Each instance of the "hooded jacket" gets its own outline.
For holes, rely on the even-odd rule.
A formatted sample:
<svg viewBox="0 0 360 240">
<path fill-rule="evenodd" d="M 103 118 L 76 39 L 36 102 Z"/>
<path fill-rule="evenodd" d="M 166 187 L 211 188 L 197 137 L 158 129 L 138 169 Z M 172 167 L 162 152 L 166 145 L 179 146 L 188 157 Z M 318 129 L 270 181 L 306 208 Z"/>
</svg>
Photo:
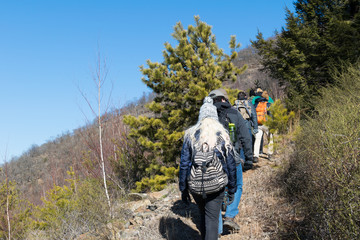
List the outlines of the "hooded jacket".
<svg viewBox="0 0 360 240">
<path fill-rule="evenodd" d="M 251 141 L 251 136 L 250 136 L 246 121 L 236 109 L 232 107 L 230 103 L 226 102 L 217 102 L 213 104 L 216 106 L 220 123 L 224 126 L 224 128 L 228 129 L 228 124 L 230 123 L 234 123 L 235 125 L 237 142 L 240 143 L 240 148 L 236 149 L 239 153 L 239 149 L 243 147 L 245 158 L 245 162 L 251 162 L 252 164 L 253 159 L 253 155 Z"/>
</svg>

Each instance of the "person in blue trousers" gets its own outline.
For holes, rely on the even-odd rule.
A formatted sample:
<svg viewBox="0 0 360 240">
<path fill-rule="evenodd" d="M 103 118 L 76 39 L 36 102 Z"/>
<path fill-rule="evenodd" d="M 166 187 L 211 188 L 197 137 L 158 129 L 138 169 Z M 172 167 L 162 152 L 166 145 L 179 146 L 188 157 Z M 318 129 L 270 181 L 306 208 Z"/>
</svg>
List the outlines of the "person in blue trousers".
<svg viewBox="0 0 360 240">
<path fill-rule="evenodd" d="M 241 198 L 242 194 L 243 180 L 242 172 L 243 174 L 242 165 L 240 164 L 236 167 L 237 183 L 236 181 L 237 189 L 235 193 L 233 202 L 229 205 L 228 205 L 226 209 L 224 222 L 223 223 L 222 214 L 220 210 L 218 234 L 222 234 L 223 232 L 223 226 L 226 226 L 228 229 L 233 230 L 240 230 L 240 229 L 239 225 L 234 222 L 233 220 L 238 213 L 239 213 L 239 209 L 238 208 Z"/>
<path fill-rule="evenodd" d="M 229 123 L 233 123 L 235 126 L 236 134 L 236 138 L 235 143 L 240 143 L 233 148 L 240 157 L 235 157 L 236 167 L 236 174 L 237 178 L 236 185 L 237 190 L 234 196 L 234 200 L 227 208 L 225 215 L 224 223 L 221 225 L 222 221 L 221 210 L 219 213 L 219 234 L 223 233 L 222 232 L 222 227 L 225 226 L 231 230 L 238 230 L 241 228 L 234 221 L 235 216 L 239 213 L 238 208 L 242 193 L 242 184 L 243 186 L 242 172 L 243 170 L 240 158 L 242 154 L 242 159 L 246 161 L 244 161 L 244 170 L 248 170 L 252 168 L 253 162 L 253 155 L 252 150 L 251 137 L 246 122 L 243 118 L 239 111 L 232 107 L 232 106 L 229 102 L 227 92 L 223 89 L 217 89 L 210 92 L 209 95 L 214 100 L 214 104 L 217 108 L 218 117 L 220 122 L 225 128 L 229 128 Z"/>
</svg>

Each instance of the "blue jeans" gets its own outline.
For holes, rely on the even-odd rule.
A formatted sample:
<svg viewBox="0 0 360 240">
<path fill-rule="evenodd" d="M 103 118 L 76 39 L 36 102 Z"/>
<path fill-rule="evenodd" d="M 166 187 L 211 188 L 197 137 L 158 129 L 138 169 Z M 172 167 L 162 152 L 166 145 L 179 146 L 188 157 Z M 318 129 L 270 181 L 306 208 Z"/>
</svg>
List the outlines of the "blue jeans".
<svg viewBox="0 0 360 240">
<path fill-rule="evenodd" d="M 241 164 L 240 164 L 236 167 L 237 181 L 237 190 L 235 194 L 233 203 L 227 206 L 225 214 L 225 217 L 234 218 L 239 212 L 238 206 L 240 202 L 242 194 L 243 178 L 242 173 L 243 173 Z M 218 232 L 220 235 L 223 231 L 223 227 L 222 214 L 220 209 L 219 221 L 219 225 Z"/>
</svg>

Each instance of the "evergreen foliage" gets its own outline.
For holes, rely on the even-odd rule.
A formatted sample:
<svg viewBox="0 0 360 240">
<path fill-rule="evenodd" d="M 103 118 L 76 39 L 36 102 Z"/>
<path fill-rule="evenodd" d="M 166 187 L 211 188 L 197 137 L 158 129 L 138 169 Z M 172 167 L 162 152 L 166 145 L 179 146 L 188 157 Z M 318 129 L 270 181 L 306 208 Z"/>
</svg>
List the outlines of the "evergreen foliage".
<svg viewBox="0 0 360 240">
<path fill-rule="evenodd" d="M 316 117 L 307 121 L 302 127 L 301 133 L 296 138 L 296 151 L 290 166 L 289 173 L 286 177 L 289 191 L 295 199 L 300 199 L 303 207 L 303 212 L 307 217 L 307 228 L 301 227 L 300 231 L 306 230 L 299 235 L 305 234 L 307 239 L 360 239 L 360 166 L 359 162 L 360 156 L 360 114 L 359 105 L 360 99 L 359 95 L 360 89 L 360 64 L 357 64 L 344 73 L 335 74 L 333 78 L 342 83 L 339 87 L 328 88 L 321 91 L 322 97 L 314 109 L 319 113 Z"/>
<path fill-rule="evenodd" d="M 54 187 L 48 191 L 46 197 L 42 198 L 43 205 L 36 208 L 33 215 L 34 219 L 32 229 L 42 230 L 51 239 L 72 239 L 84 233 L 91 232 L 96 232 L 104 224 L 109 220 L 107 201 L 101 185 L 96 181 L 89 179 L 81 181 L 75 177 L 75 172 L 71 169 L 68 172 L 69 177 L 67 180 L 68 184 L 61 187 L 54 185 Z"/>
<path fill-rule="evenodd" d="M 143 156 L 143 147 L 138 144 L 133 138 L 125 136 L 125 140 L 120 143 L 116 143 L 116 149 L 115 154 L 116 158 L 113 156 L 109 157 L 109 161 L 111 165 L 112 170 L 114 174 L 119 180 L 121 187 L 128 191 L 135 187 L 135 182 L 140 180 L 146 173 L 145 169 L 149 166 L 149 162 L 145 156 Z"/>
<path fill-rule="evenodd" d="M 289 112 L 285 107 L 283 103 L 278 99 L 272 104 L 268 110 L 271 114 L 271 117 L 269 117 L 265 124 L 265 125 L 269 127 L 269 128 L 272 133 L 285 134 L 289 131 L 289 129 L 291 126 L 291 122 L 294 118 L 295 116 L 295 112 L 291 111 Z"/>
<path fill-rule="evenodd" d="M 130 135 L 139 141 L 140 144 L 145 147 L 152 159 L 172 165 L 176 165 L 175 161 L 180 155 L 183 133 L 186 128 L 196 123 L 199 109 L 202 103 L 203 98 L 212 90 L 221 87 L 223 82 L 227 80 L 236 80 L 236 75 L 245 71 L 246 67 L 238 68 L 234 66 L 232 62 L 237 56 L 235 49 L 239 47 L 234 36 L 231 37 L 230 46 L 232 50 L 231 55 L 224 54 L 223 50 L 218 48 L 210 26 L 203 22 L 196 15 L 195 20 L 196 26 L 189 25 L 186 31 L 180 21 L 176 24 L 172 35 L 178 44 L 175 48 L 169 43 L 165 43 L 165 49 L 163 52 L 164 61 L 162 63 L 147 61 L 148 68 L 141 66 L 141 71 L 144 76 L 142 80 L 147 86 L 153 90 L 156 96 L 152 102 L 146 106 L 152 112 L 151 116 L 141 116 L 137 117 L 129 115 L 124 117 L 124 121 L 132 128 Z"/>
<path fill-rule="evenodd" d="M 168 183 L 173 182 L 178 178 L 179 168 L 169 167 L 162 166 L 154 164 L 149 164 L 151 165 L 147 168 L 146 169 L 146 173 L 150 176 L 148 177 L 144 177 L 141 181 L 137 182 L 136 183 L 136 189 L 134 189 L 134 192 L 158 191 L 160 191 L 166 187 Z"/>
<path fill-rule="evenodd" d="M 10 234 L 11 238 L 16 239 L 23 239 L 31 223 L 31 218 L 30 220 L 31 213 L 31 209 L 29 205 L 25 201 L 20 198 L 18 190 L 15 182 L 9 181 L 10 182 L 3 181 L 0 186 L 0 239 L 8 239 L 9 235 L 8 221 L 7 218 L 9 213 L 10 225 Z M 7 211 L 7 201 L 9 206 Z"/>
<path fill-rule="evenodd" d="M 299 0 L 295 2 L 295 13 L 291 13 L 288 9 L 286 19 L 287 25 L 274 39 L 265 40 L 260 32 L 257 36 L 257 40 L 252 42 L 253 46 L 257 49 L 262 58 L 261 62 L 274 79 L 279 79 L 280 83 L 285 86 L 288 98 L 287 106 L 293 109 L 300 109 L 311 110 L 316 102 L 320 88 L 336 84 L 334 77 L 331 74 L 333 68 L 337 69 L 341 66 L 342 62 L 355 63 L 360 55 L 360 1 L 356 0 Z"/>
</svg>

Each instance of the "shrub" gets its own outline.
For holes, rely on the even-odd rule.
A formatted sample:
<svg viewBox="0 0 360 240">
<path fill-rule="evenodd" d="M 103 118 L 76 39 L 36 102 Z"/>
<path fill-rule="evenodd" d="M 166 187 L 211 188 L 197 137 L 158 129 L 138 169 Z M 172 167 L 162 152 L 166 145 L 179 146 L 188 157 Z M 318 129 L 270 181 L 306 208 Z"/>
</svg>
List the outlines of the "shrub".
<svg viewBox="0 0 360 240">
<path fill-rule="evenodd" d="M 322 97 L 316 106 L 317 116 L 309 120 L 302 126 L 302 130 L 296 141 L 296 152 L 290 166 L 287 182 L 292 196 L 299 198 L 303 204 L 305 213 L 310 224 L 308 230 L 312 230 L 313 237 L 321 239 L 360 239 L 360 167 L 359 163 L 360 155 L 360 112 L 359 108 L 360 98 L 360 63 L 356 66 L 350 67 L 348 71 L 338 75 L 339 86 L 322 90 Z"/>
<path fill-rule="evenodd" d="M 25 200 L 21 199 L 17 187 L 16 183 L 11 181 L 7 182 L 5 179 L 0 185 L 0 239 L 9 239 L 9 228 L 8 216 L 10 221 L 10 238 L 15 239 L 24 239 L 24 235 L 25 235 L 30 226 L 31 220 L 30 218 L 31 214 L 31 206 Z"/>
<path fill-rule="evenodd" d="M 267 125 L 272 133 L 276 133 L 283 134 L 287 133 L 292 124 L 292 120 L 294 119 L 295 115 L 296 114 L 292 111 L 288 112 L 283 103 L 278 99 L 270 106 L 269 111 L 271 115 L 265 124 Z"/>
<path fill-rule="evenodd" d="M 151 164 L 147 169 L 146 167 L 146 172 L 151 176 L 149 177 L 145 177 L 140 181 L 136 182 L 136 189 L 132 190 L 135 192 L 158 191 L 159 191 L 165 188 L 169 182 L 173 182 L 178 177 L 179 169 L 179 168 L 160 166 L 156 164 Z"/>
<path fill-rule="evenodd" d="M 34 215 L 33 229 L 41 230 L 51 239 L 73 239 L 81 234 L 90 232 L 95 233 L 109 220 L 109 211 L 104 193 L 103 188 L 99 182 L 92 179 L 88 179 L 81 181 L 75 178 L 73 171 L 69 171 L 69 176 L 72 178 L 67 179 L 68 184 L 61 187 L 56 185 L 49 191 L 47 193 L 46 197 L 42 199 L 43 205 L 36 208 Z"/>
</svg>

